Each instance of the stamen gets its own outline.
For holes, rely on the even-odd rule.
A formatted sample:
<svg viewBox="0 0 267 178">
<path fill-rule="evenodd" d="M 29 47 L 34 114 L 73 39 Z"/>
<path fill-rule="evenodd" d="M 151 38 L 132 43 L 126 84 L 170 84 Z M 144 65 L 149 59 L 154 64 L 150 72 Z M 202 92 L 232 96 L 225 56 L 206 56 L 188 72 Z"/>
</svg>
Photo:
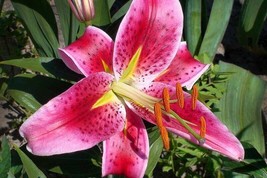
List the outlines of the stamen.
<svg viewBox="0 0 267 178">
<path fill-rule="evenodd" d="M 198 97 L 198 89 L 196 85 L 193 86 L 192 95 L 192 110 L 195 110 L 196 109 L 196 105 Z"/>
<path fill-rule="evenodd" d="M 204 144 L 206 140 L 205 141 L 206 129 L 206 121 L 204 117 L 202 115 L 200 118 L 201 129 L 200 127 L 200 135 L 201 139 L 198 140 L 200 145 L 203 145 Z"/>
<path fill-rule="evenodd" d="M 162 118 L 161 106 L 160 103 L 155 103 L 154 107 L 154 111 L 156 119 L 157 124 L 160 129 L 163 127 Z"/>
<path fill-rule="evenodd" d="M 162 129 L 160 131 L 163 143 L 165 149 L 168 151 L 170 148 L 169 138 L 167 129 L 164 127 L 162 127 Z"/>
<path fill-rule="evenodd" d="M 170 147 L 169 144 L 169 140 L 168 133 L 166 127 L 163 126 L 162 117 L 161 107 L 160 103 L 155 103 L 154 107 L 154 111 L 156 119 L 157 126 L 159 127 L 160 132 L 162 139 L 164 147 L 167 151 L 168 151 Z"/>
<path fill-rule="evenodd" d="M 203 138 L 205 138 L 206 132 L 206 121 L 204 117 L 202 115 L 200 118 L 201 127 L 200 130 L 200 136 Z"/>
<path fill-rule="evenodd" d="M 183 109 L 184 107 L 184 97 L 182 87 L 180 83 L 177 83 L 176 86 L 176 94 L 177 100 L 179 107 Z"/>
<path fill-rule="evenodd" d="M 167 88 L 164 88 L 163 91 L 163 101 L 164 107 L 167 113 L 169 113 L 171 109 L 170 108 L 170 99 L 169 92 Z"/>
</svg>

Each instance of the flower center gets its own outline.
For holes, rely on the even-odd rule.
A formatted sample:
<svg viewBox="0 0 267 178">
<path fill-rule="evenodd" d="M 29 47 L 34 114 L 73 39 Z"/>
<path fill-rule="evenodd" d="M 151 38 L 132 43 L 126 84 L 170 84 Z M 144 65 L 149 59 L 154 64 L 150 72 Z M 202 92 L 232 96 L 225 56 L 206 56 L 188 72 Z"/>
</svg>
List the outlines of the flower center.
<svg viewBox="0 0 267 178">
<path fill-rule="evenodd" d="M 112 87 L 112 91 L 120 97 L 127 101 L 133 102 L 139 106 L 146 108 L 150 112 L 154 113 L 156 121 L 156 123 L 159 128 L 160 133 L 162 138 L 165 149 L 168 150 L 169 148 L 169 140 L 168 133 L 166 127 L 163 122 L 162 115 L 163 114 L 167 116 L 175 119 L 192 135 L 199 141 L 199 144 L 204 144 L 205 140 L 206 126 L 206 122 L 203 116 L 200 119 L 200 133 L 196 133 L 196 131 L 189 125 L 196 125 L 181 118 L 175 111 L 170 108 L 170 103 L 178 103 L 178 105 L 182 110 L 184 107 L 184 97 L 182 88 L 180 84 L 176 84 L 176 94 L 177 100 L 170 100 L 169 92 L 167 88 L 163 88 L 162 98 L 153 97 L 149 95 L 142 91 L 122 82 L 118 81 L 119 82 L 113 82 Z M 195 85 L 192 92 L 192 110 L 196 109 L 197 98 L 198 96 L 198 91 Z"/>
</svg>

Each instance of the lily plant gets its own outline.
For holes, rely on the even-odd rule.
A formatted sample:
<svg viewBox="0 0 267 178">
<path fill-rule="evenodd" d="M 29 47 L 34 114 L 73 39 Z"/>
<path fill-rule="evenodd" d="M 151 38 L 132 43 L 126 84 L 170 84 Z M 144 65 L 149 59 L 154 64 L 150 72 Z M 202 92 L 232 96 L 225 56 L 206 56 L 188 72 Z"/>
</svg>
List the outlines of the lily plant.
<svg viewBox="0 0 267 178">
<path fill-rule="evenodd" d="M 133 0 L 131 5 L 120 25 L 114 42 L 105 32 L 98 28 L 89 26 L 81 37 L 67 47 L 59 50 L 60 56 L 68 67 L 74 71 L 84 75 L 83 79 L 79 81 L 63 93 L 57 96 L 44 105 L 29 118 L 24 123 L 20 128 L 20 133 L 28 142 L 27 149 L 34 154 L 44 156 L 67 153 L 91 148 L 103 141 L 102 176 L 113 174 L 121 174 L 127 177 L 143 177 L 147 166 L 149 154 L 149 143 L 147 131 L 142 119 L 158 126 L 164 144 L 165 150 L 169 150 L 168 131 L 178 135 L 196 144 L 218 152 L 234 160 L 241 161 L 244 157 L 244 150 L 239 141 L 215 115 L 203 104 L 197 98 L 197 88 L 193 85 L 203 73 L 209 68 L 209 64 L 203 64 L 192 57 L 185 42 L 181 42 L 183 23 L 183 13 L 178 0 L 163 1 L 159 0 Z M 182 87 L 193 89 L 190 95 L 183 91 Z"/>
</svg>

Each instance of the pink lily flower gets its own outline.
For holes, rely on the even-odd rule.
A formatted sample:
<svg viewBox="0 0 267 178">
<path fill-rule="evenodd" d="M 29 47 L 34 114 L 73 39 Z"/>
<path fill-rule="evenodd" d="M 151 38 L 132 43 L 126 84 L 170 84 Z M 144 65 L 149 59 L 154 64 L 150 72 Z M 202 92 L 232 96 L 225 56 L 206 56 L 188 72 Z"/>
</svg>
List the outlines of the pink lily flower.
<svg viewBox="0 0 267 178">
<path fill-rule="evenodd" d="M 239 161 L 244 158 L 244 149 L 238 140 L 205 105 L 196 100 L 196 94 L 191 95 L 181 90 L 180 84 L 189 90 L 209 66 L 199 62 L 190 55 L 185 42 L 181 42 L 183 23 L 183 15 L 179 1 L 175 0 L 162 1 L 158 0 L 133 0 L 131 5 L 120 26 L 114 43 L 106 33 L 96 27 L 88 26 L 83 36 L 65 48 L 59 50 L 62 59 L 69 68 L 85 76 L 85 77 L 63 93 L 51 100 L 24 122 L 20 129 L 20 133 L 28 142 L 27 149 L 34 154 L 43 156 L 73 152 L 88 149 L 103 141 L 102 177 L 111 174 L 122 174 L 128 177 L 143 177 L 146 169 L 149 155 L 149 149 L 148 136 L 142 119 L 157 125 L 161 132 L 167 150 L 167 138 L 166 129 L 208 149 L 214 150 L 232 159 Z M 163 89 L 166 93 L 162 94 Z"/>
</svg>

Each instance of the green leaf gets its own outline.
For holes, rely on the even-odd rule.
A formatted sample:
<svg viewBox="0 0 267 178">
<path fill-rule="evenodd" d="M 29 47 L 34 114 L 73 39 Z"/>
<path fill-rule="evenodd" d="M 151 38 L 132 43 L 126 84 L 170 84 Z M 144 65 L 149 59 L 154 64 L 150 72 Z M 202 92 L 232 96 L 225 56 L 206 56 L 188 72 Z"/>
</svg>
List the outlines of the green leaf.
<svg viewBox="0 0 267 178">
<path fill-rule="evenodd" d="M 126 14 L 127 10 L 128 10 L 130 5 L 132 1 L 129 1 L 123 5 L 112 17 L 111 19 L 111 23 L 113 23 L 123 16 L 124 15 Z"/>
<path fill-rule="evenodd" d="M 11 156 L 10 149 L 7 138 L 4 136 L 2 136 L 0 154 L 0 178 L 6 178 L 8 174 L 9 170 L 11 166 Z"/>
<path fill-rule="evenodd" d="M 102 26 L 110 24 L 111 22 L 109 7 L 108 0 L 94 0 L 95 12 L 95 16 L 93 20 L 92 19 L 92 24 L 93 24 L 97 26 Z"/>
<path fill-rule="evenodd" d="M 7 100 L 6 96 L 5 98 L 5 94 L 7 87 L 7 78 L 1 78 L 0 76 L 0 100 Z"/>
<path fill-rule="evenodd" d="M 153 129 L 149 130 L 148 129 L 149 135 L 150 150 L 148 164 L 145 174 L 146 176 L 151 177 L 153 173 L 153 171 L 156 166 L 158 162 L 163 149 L 163 145 L 162 140 L 159 133 L 158 129 L 155 126 Z"/>
<path fill-rule="evenodd" d="M 16 150 L 20 157 L 23 164 L 23 166 L 29 178 L 46 178 L 46 177 L 42 171 L 36 166 L 30 158 L 15 145 L 14 146 L 15 150 Z"/>
<path fill-rule="evenodd" d="M 267 166 L 264 159 L 261 156 L 258 152 L 251 144 L 244 142 L 242 143 L 245 149 L 245 157 L 244 161 L 240 162 L 236 162 L 227 160 L 225 160 L 223 169 L 225 173 L 225 176 L 232 177 L 239 177 L 239 175 L 234 173 L 239 173 L 248 175 L 258 178 L 266 178 L 267 176 Z M 237 175 L 238 176 L 233 176 L 233 175 Z"/>
<path fill-rule="evenodd" d="M 106 2 L 108 2 L 108 6 L 110 10 L 111 9 L 115 1 L 116 0 L 110 0 Z"/>
<path fill-rule="evenodd" d="M 13 8 L 14 6 L 15 11 L 18 15 L 23 21 L 25 26 L 28 31 L 35 46 L 40 56 L 51 56 L 58 57 L 58 53 L 57 50 L 58 46 L 57 34 L 58 34 L 56 22 L 52 9 L 47 0 L 40 0 L 36 1 L 28 0 L 12 0 Z"/>
<path fill-rule="evenodd" d="M 230 0 L 214 0 L 209 20 L 208 24 L 198 55 L 198 59 L 205 63 L 210 63 L 212 62 L 217 50 L 219 44 L 220 44 L 223 37 L 229 21 L 233 4 L 234 1 Z"/>
<path fill-rule="evenodd" d="M 232 74 L 229 78 L 227 82 L 225 83 L 226 91 L 224 95 L 216 107 L 220 109 L 221 112 L 215 114 L 228 126 L 230 130 L 238 136 L 238 138 L 251 144 L 262 154 L 264 154 L 265 150 L 264 134 L 263 133 L 262 124 L 261 105 L 263 101 L 263 98 L 266 87 L 266 83 L 258 77 L 252 74 L 248 71 L 234 65 L 222 62 L 220 62 L 220 72 L 231 72 Z"/>
<path fill-rule="evenodd" d="M 241 44 L 243 45 L 252 46 L 256 46 L 258 42 L 260 34 L 263 28 L 264 22 L 266 18 L 267 12 L 267 1 L 265 0 L 246 0 L 242 8 L 240 21 L 238 29 L 238 36 Z"/>
<path fill-rule="evenodd" d="M 54 57 L 40 57 L 38 58 L 32 58 L 18 59 L 8 60 L 0 62 L 0 64 L 9 65 L 18 67 L 31 70 L 37 72 L 56 78 L 63 78 L 67 80 L 74 80 L 76 81 L 80 79 L 82 77 L 81 76 L 73 72 L 69 69 L 66 66 L 62 61 L 63 60 L 52 58 Z"/>
<path fill-rule="evenodd" d="M 65 46 L 69 45 L 69 44 L 75 40 L 76 40 L 79 27 L 80 23 L 76 18 L 72 12 L 68 3 L 68 1 L 64 0 L 65 1 L 59 0 L 55 0 L 55 3 L 59 17 L 61 29 L 62 31 L 65 43 Z"/>
<path fill-rule="evenodd" d="M 201 32 L 202 14 L 201 16 L 202 8 L 202 1 L 200 0 L 188 0 L 187 2 L 186 0 L 185 19 L 185 34 L 188 47 L 190 51 L 193 55 L 195 55 L 201 43 Z"/>
<path fill-rule="evenodd" d="M 66 82 L 62 81 L 52 78 L 44 76 L 31 74 L 22 74 L 16 76 L 9 81 L 7 92 L 10 96 L 22 106 L 26 108 L 29 112 L 34 112 L 42 105 L 40 104 L 44 104 L 54 97 L 61 93 L 71 86 L 71 84 Z"/>
</svg>

